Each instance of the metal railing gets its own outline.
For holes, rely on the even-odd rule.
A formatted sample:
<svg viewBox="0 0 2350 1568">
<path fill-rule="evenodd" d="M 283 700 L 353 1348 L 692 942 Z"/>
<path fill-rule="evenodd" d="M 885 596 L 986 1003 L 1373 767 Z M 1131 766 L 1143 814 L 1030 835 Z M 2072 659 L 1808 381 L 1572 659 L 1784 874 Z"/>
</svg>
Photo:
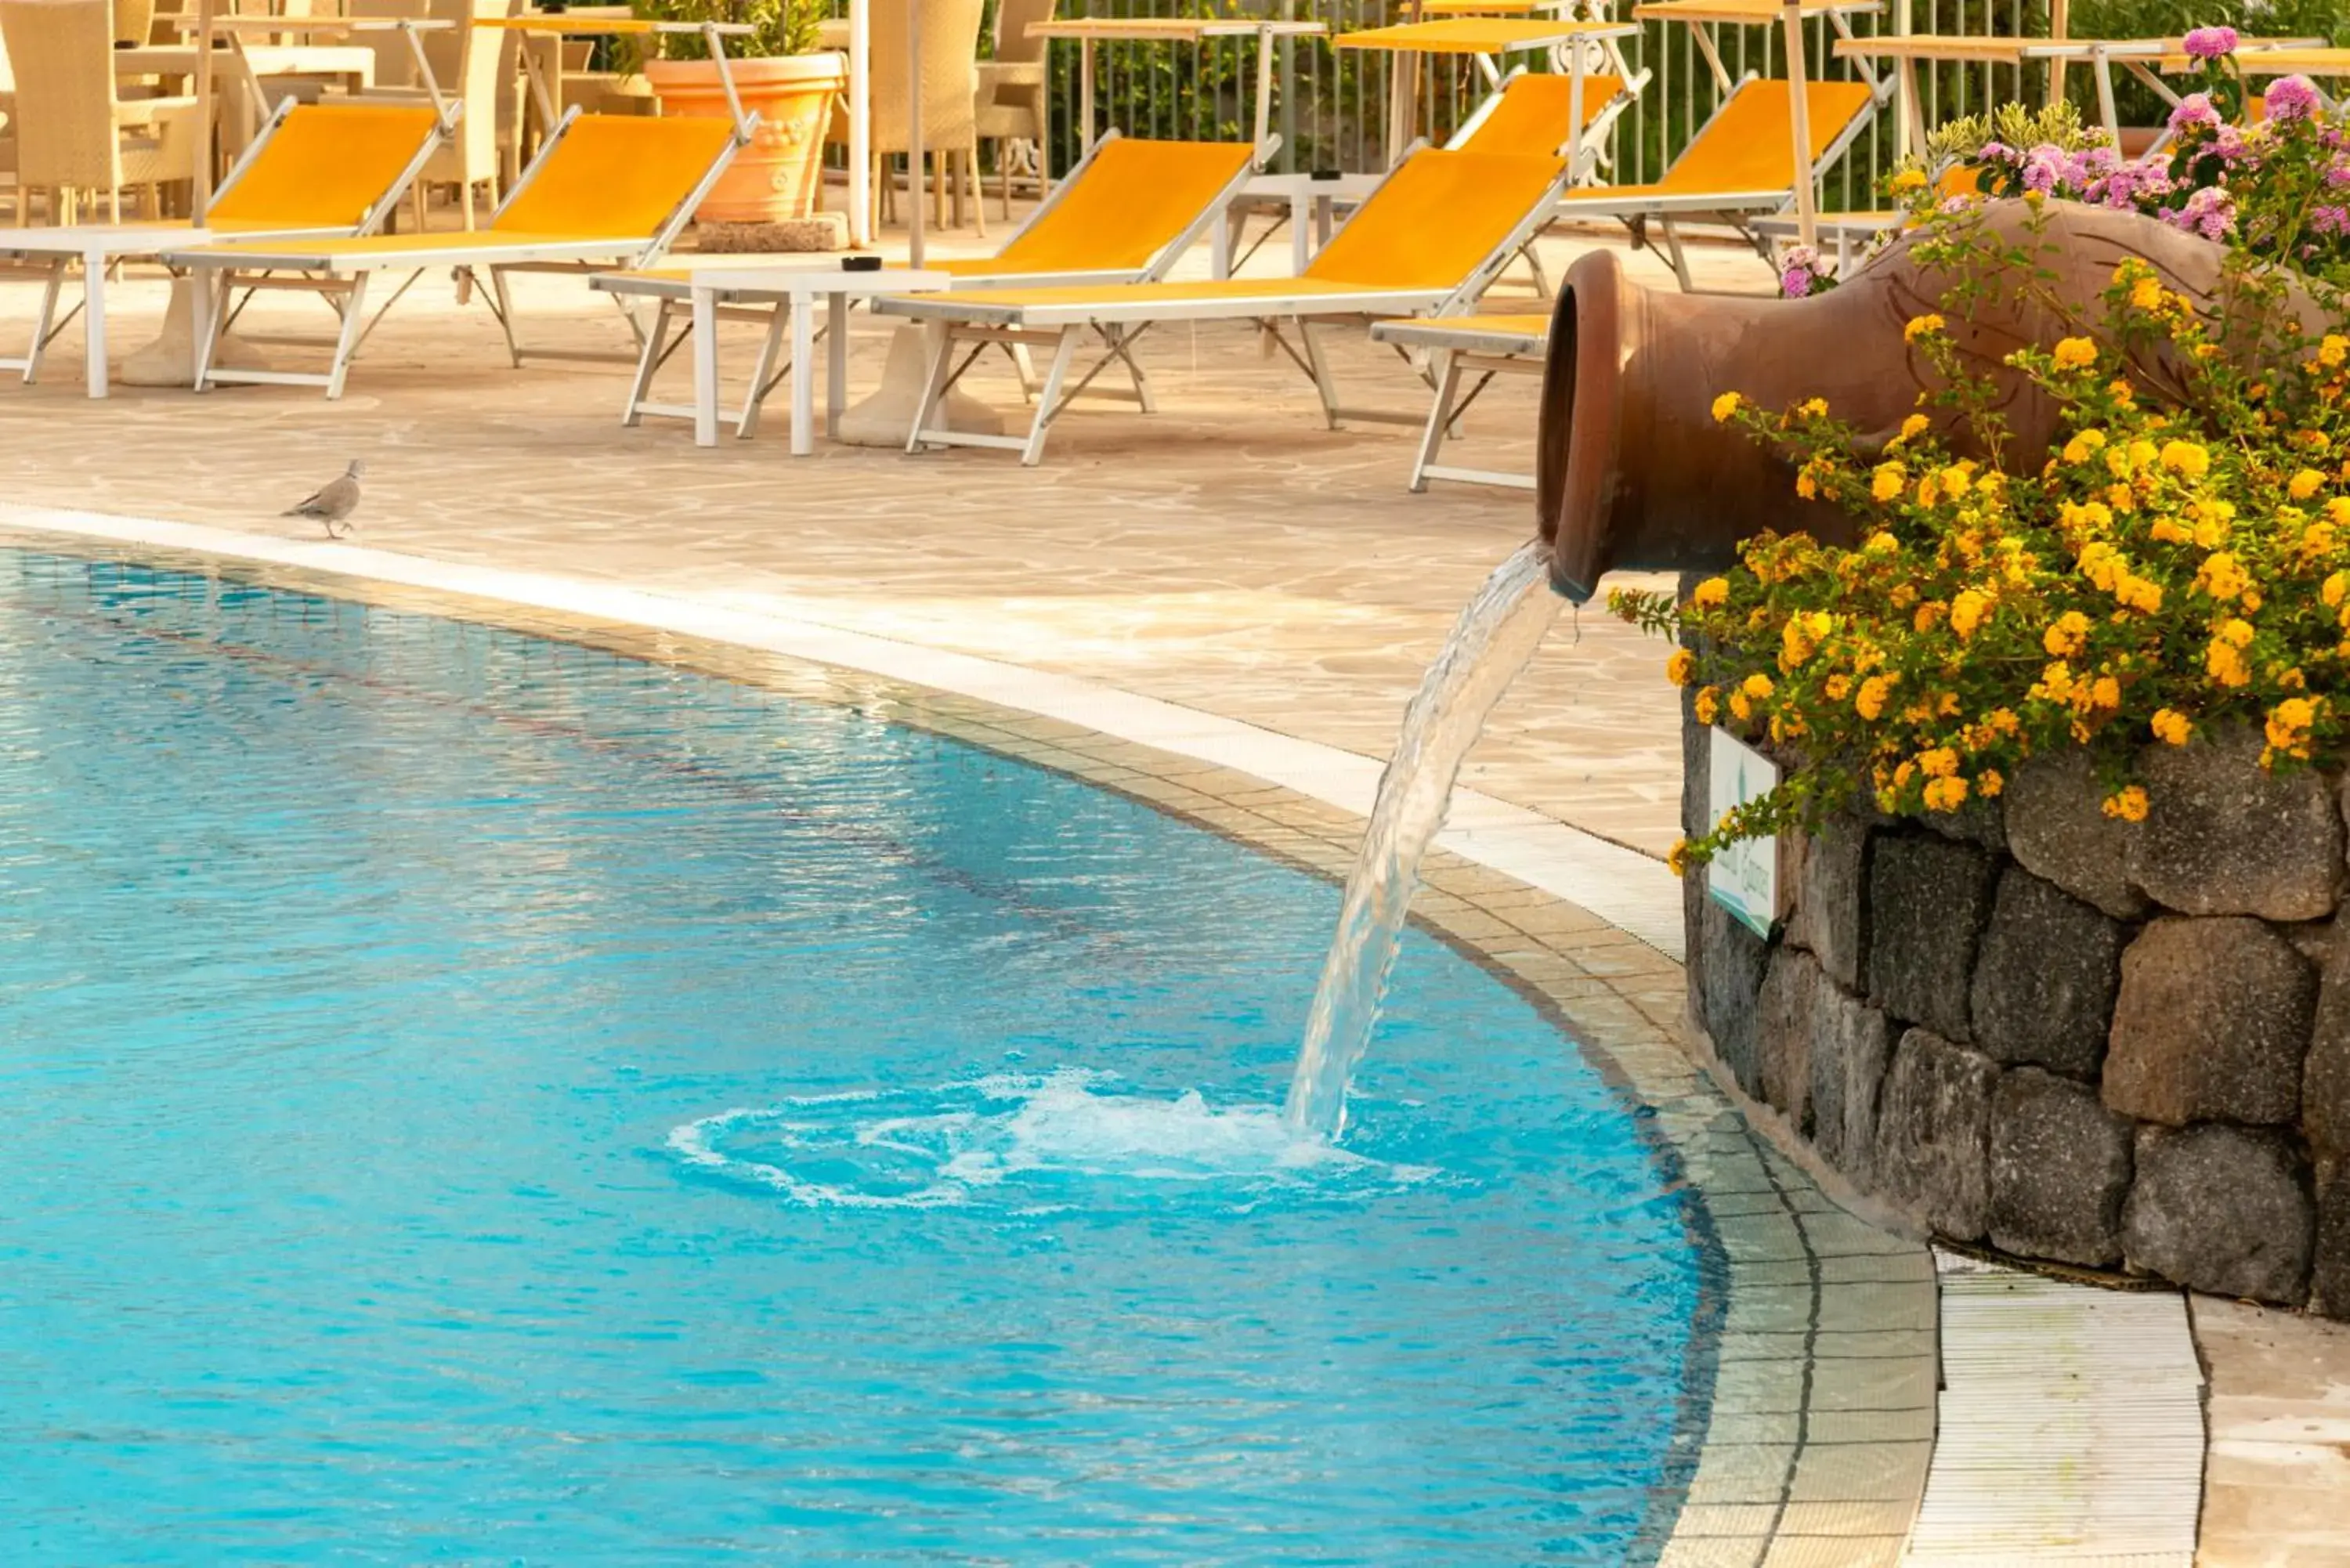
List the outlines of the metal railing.
<svg viewBox="0 0 2350 1568">
<path fill-rule="evenodd" d="M 1251 120 L 1256 45 L 1252 38 L 1226 38 L 1192 45 L 1102 42 L 1096 47 L 1097 120 L 1134 135 L 1230 140 L 1244 137 Z M 1395 67 L 1389 55 L 1333 48 L 1325 36 L 1279 42 L 1274 127 L 1283 135 L 1283 168 L 1367 171 L 1380 166 Z M 1648 85 L 1615 128 L 1607 176 L 1617 183 L 1654 180 L 1719 106 L 1722 94 L 1687 26 L 1649 22 L 1623 48 L 1630 67 L 1652 73 Z M 1262 15 L 1321 21 L 1332 35 L 1409 19 L 1410 0 L 1059 0 L 1059 17 Z M 1866 37 L 1882 31 L 2002 36 L 2045 35 L 2048 0 L 1886 0 L 1882 12 L 1851 17 L 1853 32 Z M 1927 125 L 2018 99 L 2035 105 L 2045 96 L 2041 67 L 1921 63 L 1917 75 Z M 1873 191 L 1897 158 L 1898 115 L 1878 115 L 1831 173 L 1819 198 L 1828 210 L 1874 204 Z M 1473 109 L 1488 89 L 1471 60 L 1438 58 L 1420 72 L 1419 125 L 1440 142 Z M 1077 46 L 1057 42 L 1050 51 L 1052 168 L 1068 169 L 1081 152 Z M 1731 75 L 1783 75 L 1781 32 L 1776 25 L 1716 28 L 1717 47 Z M 1809 67 L 1814 78 L 1853 79 L 1857 69 L 1831 53 L 1835 33 L 1824 17 L 1807 23 Z M 1615 0 L 1616 15 L 1628 15 L 1632 0 Z"/>
<path fill-rule="evenodd" d="M 1255 46 L 1251 40 L 1215 40 L 1196 47 L 1105 42 L 1096 47 L 1098 118 L 1131 134 L 1232 139 L 1246 134 Z M 1283 135 L 1284 167 L 1370 170 L 1380 164 L 1394 73 L 1391 56 L 1332 48 L 1325 37 L 1281 41 L 1274 124 Z M 1619 183 L 1653 180 L 1718 107 L 1722 95 L 1686 26 L 1648 23 L 1624 48 L 1631 67 L 1653 73 L 1647 88 L 1617 126 L 1609 177 Z M 1320 20 L 1334 34 L 1409 19 L 1409 0 L 1062 0 L 1057 14 L 1065 17 L 1258 14 Z M 2008 35 L 2046 31 L 2045 0 L 1888 0 L 1884 13 L 1853 17 L 1854 32 L 1870 36 L 1879 30 Z M 2043 89 L 2036 70 L 2027 82 L 2012 67 L 1921 66 L 1919 83 L 1928 124 Z M 1432 140 L 1442 140 L 1487 91 L 1471 61 L 1436 59 L 1422 71 L 1419 123 Z M 1868 204 L 1875 182 L 1895 161 L 1896 117 L 1887 113 L 1863 133 L 1821 194 L 1826 205 Z M 1066 168 L 1078 152 L 1078 50 L 1057 44 L 1052 53 L 1054 167 Z M 1732 76 L 1784 74 L 1776 26 L 1717 29 L 1718 47 Z M 1809 23 L 1812 74 L 1849 80 L 1856 68 L 1832 57 L 1833 31 L 1824 18 Z"/>
</svg>

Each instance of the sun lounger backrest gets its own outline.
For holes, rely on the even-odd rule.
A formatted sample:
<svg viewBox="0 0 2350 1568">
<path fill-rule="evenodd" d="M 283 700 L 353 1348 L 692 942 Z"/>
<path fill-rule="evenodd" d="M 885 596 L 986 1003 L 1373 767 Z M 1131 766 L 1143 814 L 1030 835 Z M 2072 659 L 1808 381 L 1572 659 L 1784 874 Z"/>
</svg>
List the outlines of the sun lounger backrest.
<svg viewBox="0 0 2350 1568">
<path fill-rule="evenodd" d="M 1781 78 L 1759 78 L 1742 82 L 1703 127 L 1658 182 L 1659 189 L 1675 192 L 1793 191 L 1797 176 L 1794 162 L 1790 84 Z M 1854 123 L 1871 110 L 1877 99 L 1869 85 L 1861 82 L 1815 81 L 1806 83 L 1812 161 L 1815 166 Z"/>
<path fill-rule="evenodd" d="M 1035 273 L 1141 269 L 1194 224 L 1203 209 L 1251 166 L 1255 151 L 1246 143 L 1159 140 L 1124 137 L 1106 141 L 1066 192 L 994 258 L 997 270 Z"/>
<path fill-rule="evenodd" d="M 600 239 L 652 237 L 697 187 L 733 138 L 733 122 L 715 117 L 661 117 L 583 114 L 577 117 L 491 226 L 497 232 Z"/>
<path fill-rule="evenodd" d="M 414 164 L 439 124 L 431 105 L 340 103 L 293 106 L 240 175 L 222 192 L 206 213 L 206 223 L 219 227 L 358 228 Z"/>
<path fill-rule="evenodd" d="M 1454 289 L 1467 282 L 1513 235 L 1557 185 L 1565 167 L 1561 158 L 1503 155 L 1427 149 L 1413 153 L 1371 195 L 1308 265 L 1304 275 L 1324 281 L 1379 287 Z"/>
<path fill-rule="evenodd" d="M 1582 125 L 1577 128 L 1572 117 L 1572 80 L 1567 75 L 1523 73 L 1505 82 L 1493 107 L 1456 151 L 1526 155 L 1546 155 L 1559 152 L 1578 130 L 1588 128 L 1624 88 L 1623 78 L 1610 75 L 1595 75 L 1585 78 Z"/>
</svg>

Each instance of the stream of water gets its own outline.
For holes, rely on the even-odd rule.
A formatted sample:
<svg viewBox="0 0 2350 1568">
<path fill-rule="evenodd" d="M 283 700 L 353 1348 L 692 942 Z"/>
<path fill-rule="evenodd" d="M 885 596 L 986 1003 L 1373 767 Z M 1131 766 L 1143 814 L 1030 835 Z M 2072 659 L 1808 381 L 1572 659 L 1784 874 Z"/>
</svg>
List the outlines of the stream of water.
<svg viewBox="0 0 2350 1568">
<path fill-rule="evenodd" d="M 1547 589 L 1547 546 L 1531 540 L 1500 566 L 1465 607 L 1407 710 L 1348 882 L 1336 934 L 1326 958 L 1287 1098 L 1286 1116 L 1294 1130 L 1335 1139 L 1345 1130 L 1348 1081 L 1369 1044 L 1425 853 L 1442 826 L 1460 769 L 1499 700 L 1531 659 L 1565 601 Z"/>
</svg>

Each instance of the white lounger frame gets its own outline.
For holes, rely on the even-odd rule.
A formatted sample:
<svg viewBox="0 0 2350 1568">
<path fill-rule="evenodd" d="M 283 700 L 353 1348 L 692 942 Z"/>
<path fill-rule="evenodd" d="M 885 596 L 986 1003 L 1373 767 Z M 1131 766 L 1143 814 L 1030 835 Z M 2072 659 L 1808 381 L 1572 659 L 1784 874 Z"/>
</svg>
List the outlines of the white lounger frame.
<svg viewBox="0 0 2350 1568">
<path fill-rule="evenodd" d="M 527 358 L 630 363 L 636 354 L 525 346 L 519 337 L 506 275 L 518 272 L 577 275 L 652 266 L 673 244 L 712 187 L 756 131 L 757 115 L 743 109 L 730 72 L 720 74 L 733 117 L 733 135 L 692 189 L 650 236 L 487 245 L 436 245 L 423 235 L 413 248 L 362 255 L 304 250 L 296 244 L 276 252 L 195 250 L 166 256 L 167 261 L 219 275 L 197 288 L 198 391 L 224 383 L 320 386 L 330 401 L 341 397 L 350 364 L 373 329 L 424 273 L 438 266 L 452 266 L 466 288 L 488 274 L 490 308 L 501 326 L 512 365 L 519 369 Z M 232 295 L 240 288 L 302 291 L 324 296 L 341 319 L 329 368 L 324 372 L 271 370 L 219 365 L 215 360 Z M 492 224 L 518 200 L 556 151 L 581 112 L 577 105 L 567 110 L 493 214 Z M 409 275 L 370 317 L 366 310 L 366 293 L 375 274 L 398 270 Z M 703 33 L 713 59 L 725 63 L 720 35 L 742 28 L 707 23 L 686 30 Z M 645 335 L 635 316 L 621 303 L 621 313 L 639 343 Z M 317 343 L 318 339 L 258 338 L 255 341 Z"/>
<path fill-rule="evenodd" d="M 693 406 L 653 401 L 650 397 L 655 375 L 693 335 L 689 279 L 609 272 L 591 278 L 591 287 L 618 296 L 650 298 L 656 302 L 653 323 L 642 340 L 621 423 L 634 428 L 647 416 L 691 420 L 697 414 Z M 741 441 L 754 436 L 766 397 L 791 373 L 781 346 L 788 324 L 789 295 L 736 287 L 719 297 L 718 319 L 758 323 L 765 328 L 739 415 L 721 415 Z M 1254 156 L 1201 215 L 1143 267 L 1024 274 L 993 274 L 972 279 L 969 288 L 1035 287 L 1144 281 L 1164 277 L 1239 188 L 1278 152 L 1281 139 L 1276 134 L 1259 146 Z M 1057 205 L 1119 131 L 1107 130 L 1003 243 L 1006 250 Z M 1025 392 L 1034 393 L 1035 380 L 1024 348 L 1012 353 Z M 828 323 L 816 328 L 816 341 L 830 330 Z"/>
<path fill-rule="evenodd" d="M 1455 433 L 1458 421 L 1498 375 L 1538 377 L 1543 373 L 1546 332 L 1503 332 L 1435 320 L 1373 322 L 1370 330 L 1372 339 L 1433 354 L 1434 399 L 1412 467 L 1409 488 L 1413 493 L 1424 493 L 1429 480 L 1438 479 L 1523 490 L 1535 488 L 1533 475 L 1505 471 L 1441 464 L 1437 461 L 1444 441 Z M 1479 378 L 1464 395 L 1461 389 L 1465 377 L 1473 373 Z"/>
<path fill-rule="evenodd" d="M 1337 294 L 1303 294 L 1284 289 L 1290 279 L 1266 279 L 1260 295 L 1111 304 L 991 305 L 983 295 L 891 296 L 876 302 L 876 311 L 924 319 L 931 337 L 927 389 L 908 439 L 908 451 L 958 445 L 1017 451 L 1027 467 L 1039 463 L 1050 428 L 1093 380 L 1114 363 L 1125 364 L 1135 380 L 1135 399 L 1146 412 L 1156 411 L 1132 347 L 1152 326 L 1177 321 L 1253 319 L 1315 385 L 1328 428 L 1337 431 L 1347 418 L 1372 422 L 1418 423 L 1419 415 L 1343 406 L 1313 327 L 1333 320 L 1412 315 L 1441 316 L 1465 314 L 1544 223 L 1570 171 L 1563 168 L 1555 182 L 1465 279 L 1449 289 L 1370 289 Z M 1030 427 L 1024 437 L 953 431 L 942 421 L 948 393 L 987 346 L 995 342 L 1054 350 Z M 1076 350 L 1088 337 L 1098 337 L 1106 352 L 1072 387 L 1066 385 Z M 980 344 L 959 366 L 953 361 L 958 342 Z M 1293 346 L 1281 329 L 1284 322 L 1295 323 L 1299 342 Z"/>
<path fill-rule="evenodd" d="M 104 256 L 101 275 L 127 260 L 159 258 L 165 253 L 143 240 L 128 250 L 103 243 L 86 227 L 0 230 L 0 276 L 30 276 L 45 286 L 28 348 L 23 357 L 0 358 L 0 370 L 19 369 L 24 385 L 36 382 L 47 348 L 85 309 L 101 313 L 104 276 L 87 275 L 92 254 Z M 402 18 L 390 25 L 405 37 L 435 113 L 438 126 L 384 193 L 364 213 L 357 227 L 240 233 L 239 239 L 317 238 L 364 235 L 378 232 L 441 146 L 453 134 L 463 112 L 463 102 L 442 96 L 423 49 L 417 19 Z M 210 202 L 213 207 L 235 188 L 279 130 L 297 100 L 283 97 L 226 174 Z M 56 315 L 65 276 L 78 259 L 86 268 L 83 299 L 60 317 Z M 178 244 L 202 243 L 206 233 L 199 223 L 173 234 Z M 96 351 L 104 354 L 103 332 L 96 335 Z M 139 225 L 150 232 L 161 225 Z"/>
</svg>

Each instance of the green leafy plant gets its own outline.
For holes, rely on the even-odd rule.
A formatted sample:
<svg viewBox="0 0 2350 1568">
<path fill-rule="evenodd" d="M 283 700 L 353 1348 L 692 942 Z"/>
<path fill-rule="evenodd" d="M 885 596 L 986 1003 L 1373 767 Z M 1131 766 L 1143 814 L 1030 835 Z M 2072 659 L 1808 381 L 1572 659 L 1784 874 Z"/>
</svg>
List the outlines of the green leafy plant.
<svg viewBox="0 0 2350 1568">
<path fill-rule="evenodd" d="M 811 53 L 818 47 L 818 25 L 831 14 L 825 0 L 630 0 L 631 15 L 640 19 L 667 22 L 749 25 L 751 35 L 725 39 L 727 53 L 733 57 L 775 57 Z M 679 60 L 708 58 L 708 46 L 698 34 L 672 33 L 655 35 L 653 57 Z M 639 46 L 639 64 L 647 47 Z"/>
</svg>

